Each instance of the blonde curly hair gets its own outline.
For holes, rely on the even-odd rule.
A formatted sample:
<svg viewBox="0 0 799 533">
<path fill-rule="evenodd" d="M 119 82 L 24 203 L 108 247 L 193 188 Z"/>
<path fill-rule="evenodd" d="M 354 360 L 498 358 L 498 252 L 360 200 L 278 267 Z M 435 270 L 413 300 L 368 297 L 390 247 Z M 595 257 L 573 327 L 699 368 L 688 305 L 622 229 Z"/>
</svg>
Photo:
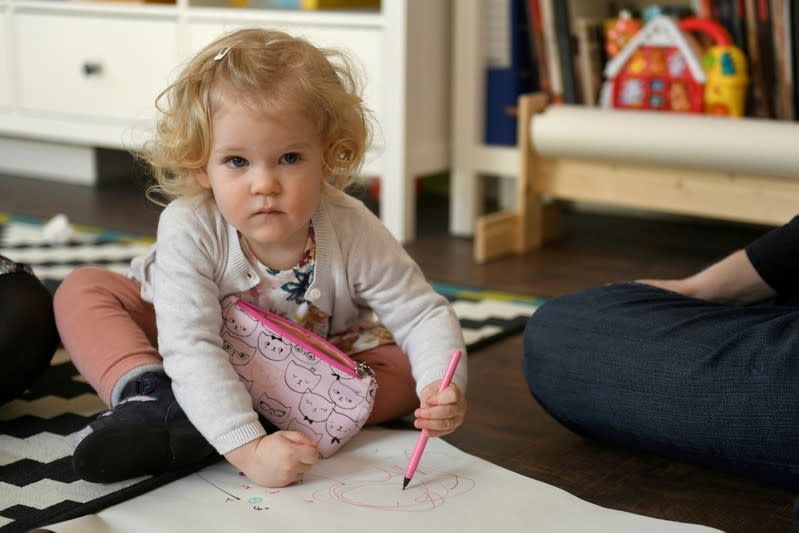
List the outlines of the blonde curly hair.
<svg viewBox="0 0 799 533">
<path fill-rule="evenodd" d="M 257 111 L 269 112 L 288 107 L 301 111 L 313 123 L 318 125 L 321 137 L 331 143 L 326 151 L 324 163 L 331 172 L 329 182 L 340 189 L 346 188 L 360 169 L 371 138 L 370 111 L 364 106 L 360 86 L 352 60 L 342 51 L 318 48 L 306 40 L 277 31 L 260 28 L 248 28 L 226 34 L 199 51 L 186 65 L 175 82 L 168 86 L 155 100 L 159 116 L 154 135 L 143 147 L 140 157 L 150 165 L 155 183 L 148 188 L 148 197 L 159 204 L 162 197 L 169 199 L 198 194 L 205 191 L 196 179 L 196 171 L 207 165 L 211 143 L 211 110 L 221 97 L 220 84 L 224 84 L 226 95 L 231 90 L 241 102 Z"/>
</svg>

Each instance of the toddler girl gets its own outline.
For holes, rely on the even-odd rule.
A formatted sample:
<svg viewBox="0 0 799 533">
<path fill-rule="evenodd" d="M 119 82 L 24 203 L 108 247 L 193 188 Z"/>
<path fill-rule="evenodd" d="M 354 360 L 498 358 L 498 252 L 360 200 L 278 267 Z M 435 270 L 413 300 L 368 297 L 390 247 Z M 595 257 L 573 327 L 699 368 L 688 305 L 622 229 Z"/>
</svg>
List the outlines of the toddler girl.
<svg viewBox="0 0 799 533">
<path fill-rule="evenodd" d="M 434 292 L 415 263 L 365 205 L 340 191 L 361 165 L 369 139 L 369 123 L 348 59 L 340 53 L 316 48 L 304 40 L 266 29 L 245 29 L 223 36 L 199 52 L 158 100 L 161 113 L 155 136 L 143 153 L 155 172 L 156 186 L 150 192 L 171 200 L 160 216 L 156 243 L 148 255 L 133 260 L 128 278 L 94 266 L 77 270 L 63 282 L 55 297 L 56 319 L 63 342 L 78 368 L 110 408 L 91 424 L 76 449 L 73 462 L 77 474 L 90 481 L 108 482 L 171 469 L 193 468 L 219 452 L 256 484 L 281 487 L 296 481 L 318 460 L 315 441 L 299 431 L 266 431 L 253 407 L 253 400 L 230 362 L 220 337 L 223 321 L 221 301 L 231 295 L 280 314 L 327 339 L 374 370 L 379 386 L 368 425 L 415 413 L 415 426 L 434 436 L 446 435 L 462 423 L 465 413 L 466 368 L 463 362 L 447 390 L 437 390 L 453 350 L 465 348 L 458 321 L 445 299 Z"/>
</svg>

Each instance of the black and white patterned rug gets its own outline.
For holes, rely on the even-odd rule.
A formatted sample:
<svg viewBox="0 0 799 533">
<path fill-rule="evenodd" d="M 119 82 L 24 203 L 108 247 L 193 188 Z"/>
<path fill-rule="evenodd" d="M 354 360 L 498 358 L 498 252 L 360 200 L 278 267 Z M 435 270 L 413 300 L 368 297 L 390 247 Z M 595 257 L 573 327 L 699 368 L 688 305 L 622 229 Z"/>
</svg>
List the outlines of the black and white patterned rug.
<svg viewBox="0 0 799 533">
<path fill-rule="evenodd" d="M 85 427 L 104 406 L 92 389 L 80 376 L 62 347 L 56 354 L 50 367 L 20 398 L 0 407 L 0 531 L 22 531 L 96 512 L 106 507 L 126 500 L 174 480 L 189 472 L 179 472 L 141 478 L 113 484 L 88 483 L 77 478 L 70 467 L 75 443 L 75 434 Z M 67 244 L 53 244 L 44 238 L 41 221 L 0 214 L 0 254 L 29 265 L 48 288 L 54 290 L 66 274 L 81 265 L 97 264 L 124 274 L 131 259 L 147 250 L 153 242 L 152 238 L 80 226 Z M 470 351 L 522 330 L 527 319 L 541 303 L 541 299 L 438 283 L 433 283 L 434 288 L 450 300 L 461 321 L 467 346 Z"/>
</svg>

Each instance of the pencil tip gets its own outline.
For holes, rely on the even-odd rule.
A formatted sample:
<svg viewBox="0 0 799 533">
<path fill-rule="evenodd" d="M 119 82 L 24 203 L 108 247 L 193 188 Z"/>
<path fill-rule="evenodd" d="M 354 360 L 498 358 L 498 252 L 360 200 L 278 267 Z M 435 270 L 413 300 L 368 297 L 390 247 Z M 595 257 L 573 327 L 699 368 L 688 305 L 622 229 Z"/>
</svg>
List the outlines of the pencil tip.
<svg viewBox="0 0 799 533">
<path fill-rule="evenodd" d="M 409 479 L 411 478 L 406 477 L 404 477 L 402 487 L 403 492 L 411 480 Z"/>
</svg>

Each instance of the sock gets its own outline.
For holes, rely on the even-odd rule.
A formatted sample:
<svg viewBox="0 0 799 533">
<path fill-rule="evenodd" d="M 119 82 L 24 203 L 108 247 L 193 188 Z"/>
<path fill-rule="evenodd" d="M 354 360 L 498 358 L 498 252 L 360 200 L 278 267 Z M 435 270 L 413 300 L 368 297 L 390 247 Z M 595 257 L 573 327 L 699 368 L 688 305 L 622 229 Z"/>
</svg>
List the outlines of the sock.
<svg viewBox="0 0 799 533">
<path fill-rule="evenodd" d="M 117 381 L 112 390 L 111 397 L 111 407 L 115 406 L 125 398 L 122 397 L 122 392 L 129 382 L 134 381 L 147 372 L 151 372 L 164 373 L 163 365 L 157 364 L 150 364 L 137 367 L 127 372 Z"/>
</svg>

